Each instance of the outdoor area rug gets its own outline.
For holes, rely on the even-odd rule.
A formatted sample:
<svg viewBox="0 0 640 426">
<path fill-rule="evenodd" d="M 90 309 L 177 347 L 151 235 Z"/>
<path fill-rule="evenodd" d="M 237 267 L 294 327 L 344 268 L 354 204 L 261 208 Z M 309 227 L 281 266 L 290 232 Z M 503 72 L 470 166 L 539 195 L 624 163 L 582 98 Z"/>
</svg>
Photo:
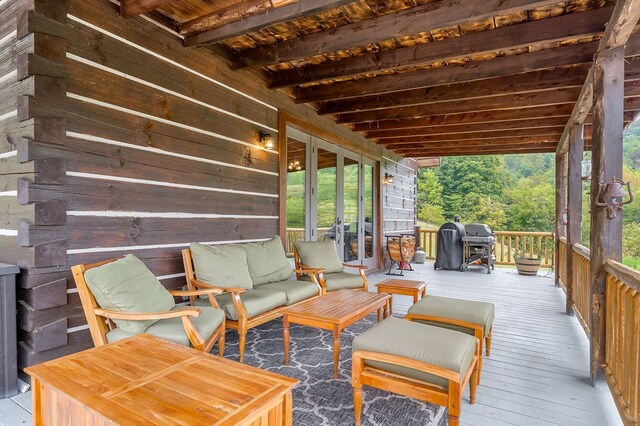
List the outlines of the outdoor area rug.
<svg viewBox="0 0 640 426">
<path fill-rule="evenodd" d="M 351 377 L 351 343 L 353 338 L 374 325 L 376 321 L 375 313 L 342 331 L 339 375 L 338 379 L 333 380 L 333 338 L 331 333 L 325 330 L 293 324 L 290 327 L 290 345 L 289 366 L 283 366 L 283 349 L 282 320 L 278 319 L 249 330 L 245 350 L 245 363 L 257 367 L 298 379 L 300 382 L 293 391 L 293 424 L 297 426 L 326 425 L 353 425 L 354 421 Z M 365 386 L 363 392 L 362 426 L 410 426 L 419 425 L 439 426 L 447 424 L 447 413 L 444 407 L 422 402 Z M 225 358 L 238 360 L 238 337 L 236 331 L 227 331 L 226 336 Z M 217 354 L 217 346 L 212 353 Z"/>
</svg>

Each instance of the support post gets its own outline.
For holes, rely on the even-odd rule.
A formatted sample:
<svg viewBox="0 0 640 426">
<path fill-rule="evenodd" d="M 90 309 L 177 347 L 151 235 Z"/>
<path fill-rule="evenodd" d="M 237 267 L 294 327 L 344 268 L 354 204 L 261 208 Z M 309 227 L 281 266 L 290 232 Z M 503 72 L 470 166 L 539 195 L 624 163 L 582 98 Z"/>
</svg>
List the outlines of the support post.
<svg viewBox="0 0 640 426">
<path fill-rule="evenodd" d="M 573 316 L 574 310 L 572 270 L 573 268 L 572 259 L 572 244 L 582 242 L 582 189 L 581 162 L 583 158 L 584 141 L 583 134 L 584 126 L 581 124 L 573 127 L 570 135 L 568 157 L 567 188 L 567 225 L 566 229 L 567 239 L 566 278 L 565 286 L 566 290 L 566 313 Z"/>
<path fill-rule="evenodd" d="M 565 152 L 561 154 L 556 154 L 556 202 L 555 225 L 554 252 L 556 269 L 557 271 L 560 266 L 561 259 L 559 257 L 559 251 L 560 237 L 565 236 L 565 227 L 563 223 L 563 213 L 566 207 L 566 168 L 567 156 Z M 558 288 L 560 280 L 559 273 L 555 273 L 555 283 Z"/>
<path fill-rule="evenodd" d="M 600 386 L 604 384 L 602 367 L 604 359 L 606 336 L 606 305 L 605 296 L 606 274 L 604 264 L 607 259 L 620 261 L 622 256 L 622 212 L 615 219 L 609 219 L 604 208 L 596 206 L 600 193 L 599 184 L 613 177 L 622 178 L 622 153 L 624 90 L 624 47 L 605 49 L 594 58 L 594 96 L 592 150 L 593 163 L 592 168 L 590 245 L 591 252 L 590 271 L 591 286 L 590 290 L 591 298 L 590 324 L 591 336 L 591 378 L 594 385 Z"/>
</svg>

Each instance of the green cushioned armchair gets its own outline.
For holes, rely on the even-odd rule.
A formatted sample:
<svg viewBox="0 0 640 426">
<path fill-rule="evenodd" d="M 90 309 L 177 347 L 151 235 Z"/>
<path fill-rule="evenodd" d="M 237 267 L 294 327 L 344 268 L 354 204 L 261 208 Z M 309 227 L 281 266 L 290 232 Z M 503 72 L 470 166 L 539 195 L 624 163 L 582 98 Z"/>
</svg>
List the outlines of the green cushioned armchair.
<svg viewBox="0 0 640 426">
<path fill-rule="evenodd" d="M 141 333 L 146 333 L 178 343 L 191 346 L 198 350 L 209 352 L 217 341 L 221 358 L 224 353 L 225 316 L 213 296 L 221 291 L 216 289 L 202 289 L 186 291 L 174 290 L 166 290 L 156 278 L 139 259 L 131 255 L 89 264 L 79 264 L 71 268 L 91 334 L 95 346 L 99 346 Z M 195 307 L 175 306 L 174 297 L 196 297 L 201 295 L 208 298 L 209 306 Z"/>
<path fill-rule="evenodd" d="M 368 282 L 365 274 L 366 266 L 362 265 L 354 265 L 342 262 L 338 256 L 336 246 L 334 241 L 296 241 L 294 245 L 294 256 L 296 271 L 298 275 L 298 279 L 303 279 L 304 275 L 308 274 L 311 280 L 314 280 L 321 286 L 323 294 L 333 291 L 344 289 L 363 290 L 368 291 Z M 352 273 L 346 272 L 345 268 L 357 269 L 356 273 Z"/>
</svg>

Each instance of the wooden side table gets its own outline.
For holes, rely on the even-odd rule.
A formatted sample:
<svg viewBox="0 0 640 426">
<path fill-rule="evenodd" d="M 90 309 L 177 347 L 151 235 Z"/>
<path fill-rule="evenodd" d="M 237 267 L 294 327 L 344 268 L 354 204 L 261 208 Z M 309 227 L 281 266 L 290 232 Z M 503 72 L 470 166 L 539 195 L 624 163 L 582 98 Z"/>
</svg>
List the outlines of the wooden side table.
<svg viewBox="0 0 640 426">
<path fill-rule="evenodd" d="M 412 296 L 414 305 L 420 298 L 425 296 L 426 292 L 427 282 L 425 281 L 408 280 L 402 279 L 390 278 L 378 283 L 376 286 L 378 293 L 389 293 L 393 299 L 393 294 Z M 390 300 L 390 316 L 392 313 L 392 300 Z"/>
<path fill-rule="evenodd" d="M 297 380 L 229 360 L 223 359 L 148 335 L 143 334 L 110 344 L 57 359 L 25 369 L 32 376 L 34 425 L 186 425 L 292 425 L 292 388 Z"/>
</svg>

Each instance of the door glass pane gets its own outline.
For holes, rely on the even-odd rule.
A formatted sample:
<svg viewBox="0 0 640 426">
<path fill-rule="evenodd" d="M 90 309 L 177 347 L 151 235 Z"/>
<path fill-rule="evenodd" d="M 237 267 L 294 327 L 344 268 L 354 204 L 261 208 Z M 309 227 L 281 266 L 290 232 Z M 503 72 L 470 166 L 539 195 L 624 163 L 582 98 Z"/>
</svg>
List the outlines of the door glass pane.
<svg viewBox="0 0 640 426">
<path fill-rule="evenodd" d="M 344 157 L 344 229 L 344 261 L 347 262 L 358 260 L 358 254 L 359 242 L 358 238 L 359 194 L 359 162 L 348 157 Z"/>
<path fill-rule="evenodd" d="M 340 230 L 336 228 L 335 224 L 337 213 L 336 207 L 337 189 L 337 154 L 318 147 L 317 188 L 317 240 L 322 240 L 331 239 L 339 243 L 341 240 Z"/>
<path fill-rule="evenodd" d="M 305 239 L 306 210 L 306 166 L 305 162 L 306 144 L 288 137 L 287 146 L 287 232 L 286 252 L 288 257 L 293 257 L 293 249 L 295 241 Z"/>
<path fill-rule="evenodd" d="M 364 232 L 365 244 L 364 255 L 365 259 L 373 257 L 373 245 L 374 241 L 373 234 L 374 226 L 373 222 L 374 210 L 374 170 L 373 166 L 365 164 L 364 167 L 364 189 L 363 193 L 364 197 L 363 207 L 364 211 Z"/>
</svg>

